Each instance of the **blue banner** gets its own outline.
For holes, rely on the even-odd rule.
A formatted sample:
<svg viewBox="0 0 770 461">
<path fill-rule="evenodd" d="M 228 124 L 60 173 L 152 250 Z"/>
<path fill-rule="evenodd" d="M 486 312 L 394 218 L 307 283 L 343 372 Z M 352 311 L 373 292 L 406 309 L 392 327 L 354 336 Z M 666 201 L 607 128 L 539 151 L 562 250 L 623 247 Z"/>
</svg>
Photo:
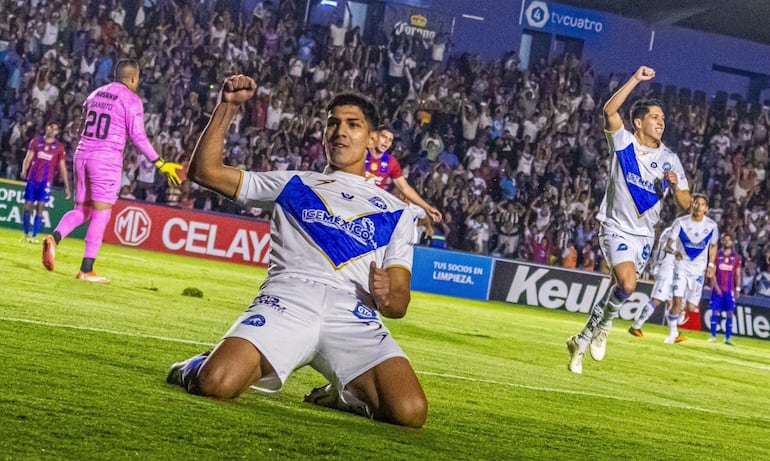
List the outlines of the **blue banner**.
<svg viewBox="0 0 770 461">
<path fill-rule="evenodd" d="M 607 26 L 609 21 L 596 12 L 589 11 L 554 3 L 550 3 L 540 0 L 532 0 L 526 3 L 520 23 L 526 27 L 573 37 L 585 37 L 601 35 Z"/>
<path fill-rule="evenodd" d="M 424 247 L 415 246 L 412 276 L 412 290 L 466 298 L 487 300 L 493 265 L 493 258 Z"/>
</svg>

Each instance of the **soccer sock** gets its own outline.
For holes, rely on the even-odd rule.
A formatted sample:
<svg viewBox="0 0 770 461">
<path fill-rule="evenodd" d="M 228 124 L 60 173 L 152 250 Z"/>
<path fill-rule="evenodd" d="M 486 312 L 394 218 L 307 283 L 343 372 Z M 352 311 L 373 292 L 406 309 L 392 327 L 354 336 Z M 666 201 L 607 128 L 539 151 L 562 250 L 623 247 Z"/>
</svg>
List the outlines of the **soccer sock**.
<svg viewBox="0 0 770 461">
<path fill-rule="evenodd" d="M 97 256 L 103 240 L 105 230 L 111 215 L 111 209 L 107 209 L 105 210 L 94 210 L 92 213 L 90 222 L 85 237 L 85 245 L 84 258 L 95 258 Z"/>
<path fill-rule="evenodd" d="M 601 328 L 607 329 L 611 328 L 614 317 L 617 318 L 620 308 L 630 295 L 623 290 L 619 285 L 615 285 L 611 291 L 611 295 L 608 300 L 605 307 L 603 316 L 598 326 Z"/>
<path fill-rule="evenodd" d="M 39 233 L 42 226 L 42 216 L 38 215 L 36 215 L 34 219 L 33 230 L 32 237 L 36 237 Z"/>
<path fill-rule="evenodd" d="M 81 205 L 76 205 L 74 209 L 65 214 L 55 229 L 54 236 L 58 233 L 60 237 L 56 242 L 58 244 L 60 240 L 64 238 L 76 228 L 85 222 L 90 217 L 91 211 L 91 207 L 84 207 Z"/>
<path fill-rule="evenodd" d="M 93 271 L 93 267 L 95 260 L 95 258 L 85 258 L 85 257 L 82 259 L 80 271 L 84 273 L 89 273 Z"/>
<path fill-rule="evenodd" d="M 608 291 L 601 301 L 592 307 L 587 324 L 577 337 L 580 352 L 584 352 L 587 345 L 591 342 L 594 332 L 598 326 L 606 329 L 611 327 L 613 319 L 617 316 L 620 307 L 629 295 L 624 292 L 618 285 L 613 285 Z"/>
<path fill-rule="evenodd" d="M 655 304 L 651 299 L 644 307 L 633 325 L 633 329 L 641 329 L 646 322 L 653 314 L 655 309 Z"/>
<path fill-rule="evenodd" d="M 679 333 L 678 332 L 678 323 L 679 315 L 669 315 L 668 317 L 669 329 L 669 336 L 670 338 L 674 338 L 678 337 Z"/>
<path fill-rule="evenodd" d="M 712 338 L 717 336 L 717 330 L 719 321 L 721 316 L 718 312 L 713 312 L 713 310 L 710 319 L 710 330 Z"/>
<path fill-rule="evenodd" d="M 25 236 L 27 236 L 30 234 L 31 220 L 31 213 L 27 211 L 24 211 L 23 216 L 23 231 Z"/>
<path fill-rule="evenodd" d="M 730 339 L 732 335 L 733 317 L 734 316 L 728 316 L 725 321 L 725 339 L 726 341 Z"/>
</svg>

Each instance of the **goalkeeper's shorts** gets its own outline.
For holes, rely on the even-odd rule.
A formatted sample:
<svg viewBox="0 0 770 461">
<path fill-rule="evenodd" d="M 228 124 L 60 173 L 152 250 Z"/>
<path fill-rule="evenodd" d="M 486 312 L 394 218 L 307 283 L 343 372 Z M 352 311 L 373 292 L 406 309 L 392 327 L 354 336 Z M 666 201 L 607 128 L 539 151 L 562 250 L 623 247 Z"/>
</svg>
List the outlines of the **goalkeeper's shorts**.
<svg viewBox="0 0 770 461">
<path fill-rule="evenodd" d="M 121 183 L 122 164 L 112 162 L 102 158 L 89 158 L 85 159 L 75 158 L 73 164 L 75 188 L 75 201 L 78 203 L 86 203 L 91 201 L 95 201 L 113 204 L 117 201 Z"/>
</svg>

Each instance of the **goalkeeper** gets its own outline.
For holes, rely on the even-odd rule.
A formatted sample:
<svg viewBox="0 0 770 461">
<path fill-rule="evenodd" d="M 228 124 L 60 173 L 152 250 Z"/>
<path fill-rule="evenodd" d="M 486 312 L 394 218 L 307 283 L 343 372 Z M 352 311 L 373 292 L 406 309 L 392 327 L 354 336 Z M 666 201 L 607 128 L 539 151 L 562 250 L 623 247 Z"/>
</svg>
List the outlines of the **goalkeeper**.
<svg viewBox="0 0 770 461">
<path fill-rule="evenodd" d="M 96 274 L 93 267 L 103 240 L 105 230 L 110 219 L 112 207 L 117 199 L 121 181 L 124 150 L 127 134 L 133 143 L 167 178 L 170 184 L 177 185 L 181 182 L 176 170 L 183 168 L 178 164 L 164 161 L 154 149 L 147 138 L 144 127 L 143 103 L 136 93 L 139 84 L 140 72 L 138 64 L 135 60 L 120 60 L 115 67 L 115 81 L 95 89 L 85 101 L 80 130 L 80 139 L 74 155 L 73 165 L 75 181 L 75 208 L 63 216 L 52 234 L 43 239 L 42 263 L 47 270 L 53 271 L 56 250 L 59 242 L 81 224 L 88 222 L 85 240 L 85 250 L 80 269 L 75 278 L 90 282 L 109 283 L 108 279 Z"/>
</svg>

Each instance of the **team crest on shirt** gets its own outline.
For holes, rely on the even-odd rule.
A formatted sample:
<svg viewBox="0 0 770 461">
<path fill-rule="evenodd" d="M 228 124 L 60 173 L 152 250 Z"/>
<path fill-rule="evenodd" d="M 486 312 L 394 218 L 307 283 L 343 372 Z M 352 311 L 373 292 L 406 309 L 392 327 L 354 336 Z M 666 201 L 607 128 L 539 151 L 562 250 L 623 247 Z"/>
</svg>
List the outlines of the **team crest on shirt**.
<svg viewBox="0 0 770 461">
<path fill-rule="evenodd" d="M 670 171 L 672 168 L 672 166 L 670 162 L 664 162 L 663 166 L 662 167 L 663 171 L 666 172 Z"/>
<path fill-rule="evenodd" d="M 387 205 L 383 199 L 379 197 L 376 196 L 371 198 L 367 201 L 379 209 L 384 211 L 387 210 Z"/>
</svg>

